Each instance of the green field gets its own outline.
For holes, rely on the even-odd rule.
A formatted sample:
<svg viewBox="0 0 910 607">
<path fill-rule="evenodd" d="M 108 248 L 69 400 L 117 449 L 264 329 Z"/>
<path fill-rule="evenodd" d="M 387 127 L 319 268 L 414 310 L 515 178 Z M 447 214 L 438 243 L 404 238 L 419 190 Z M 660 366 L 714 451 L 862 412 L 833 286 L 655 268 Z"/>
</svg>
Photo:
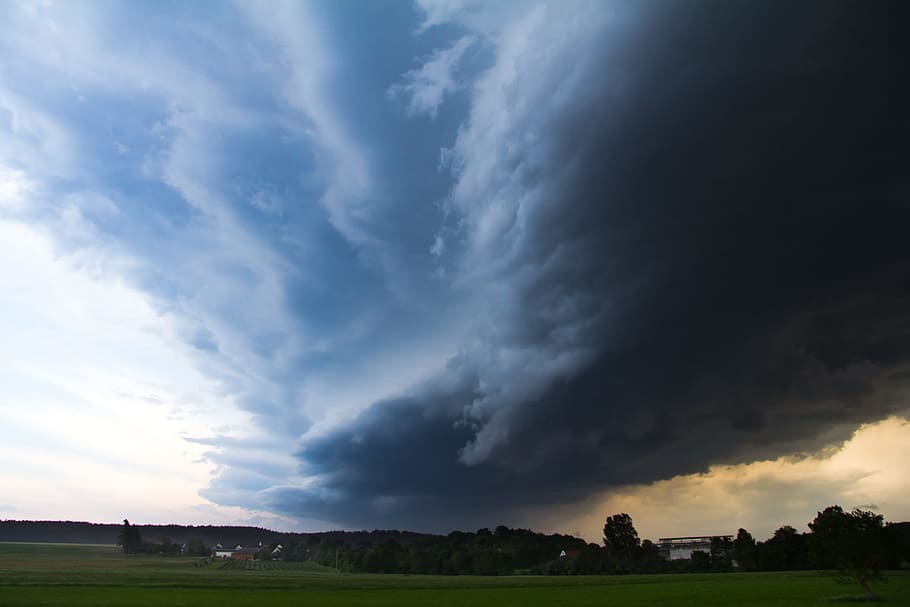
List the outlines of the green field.
<svg viewBox="0 0 910 607">
<path fill-rule="evenodd" d="M 561 577 L 531 576 L 492 577 L 342 574 L 313 563 L 246 563 L 195 558 L 170 558 L 151 556 L 123 556 L 116 547 L 91 545 L 0 543 L 0 606 L 155 606 L 184 607 L 208 605 L 274 607 L 297 605 L 359 605 L 400 606 L 416 605 L 543 606 L 663 605 L 698 606 L 726 605 L 747 606 L 829 605 L 832 598 L 858 594 L 858 589 L 835 582 L 830 575 L 815 572 Z M 910 572 L 894 572 L 875 587 L 889 604 L 910 605 Z"/>
</svg>

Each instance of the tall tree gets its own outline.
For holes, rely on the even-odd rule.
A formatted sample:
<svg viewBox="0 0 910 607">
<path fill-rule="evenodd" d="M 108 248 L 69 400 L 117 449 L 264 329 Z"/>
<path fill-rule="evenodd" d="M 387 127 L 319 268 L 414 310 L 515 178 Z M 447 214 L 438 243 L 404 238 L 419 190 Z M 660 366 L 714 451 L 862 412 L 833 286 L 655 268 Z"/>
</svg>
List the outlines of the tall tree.
<svg viewBox="0 0 910 607">
<path fill-rule="evenodd" d="M 142 543 L 141 535 L 137 527 L 131 525 L 128 519 L 124 519 L 123 524 L 119 533 L 118 543 L 125 554 L 134 554 L 139 551 Z"/>
<path fill-rule="evenodd" d="M 808 568 L 808 554 L 807 539 L 805 535 L 801 534 L 792 526 L 784 525 L 775 531 L 772 537 L 757 546 L 757 557 L 762 570 L 799 570 Z"/>
<path fill-rule="evenodd" d="M 731 557 L 733 550 L 733 543 L 730 539 L 717 536 L 713 536 L 711 540 L 710 556 L 711 562 L 711 569 L 714 571 L 728 571 L 732 569 Z"/>
<path fill-rule="evenodd" d="M 809 539 L 809 550 L 810 562 L 813 567 L 821 569 L 832 569 L 839 568 L 840 551 L 845 541 L 850 525 L 850 515 L 843 510 L 840 505 L 832 505 L 817 513 L 816 518 L 808 524 L 812 533 Z"/>
<path fill-rule="evenodd" d="M 604 528 L 604 545 L 616 565 L 616 571 L 620 573 L 631 572 L 639 549 L 640 539 L 629 514 L 621 513 L 607 517 Z"/>
<path fill-rule="evenodd" d="M 882 515 L 858 509 L 846 514 L 839 506 L 832 506 L 819 513 L 809 525 L 812 530 L 812 539 L 813 553 L 818 562 L 840 569 L 848 579 L 859 585 L 863 590 L 868 600 L 877 600 L 869 584 L 880 577 L 880 572 L 888 557 Z"/>
<path fill-rule="evenodd" d="M 738 568 L 747 571 L 755 569 L 756 565 L 756 542 L 752 535 L 744 528 L 740 528 L 733 543 L 733 557 Z"/>
</svg>

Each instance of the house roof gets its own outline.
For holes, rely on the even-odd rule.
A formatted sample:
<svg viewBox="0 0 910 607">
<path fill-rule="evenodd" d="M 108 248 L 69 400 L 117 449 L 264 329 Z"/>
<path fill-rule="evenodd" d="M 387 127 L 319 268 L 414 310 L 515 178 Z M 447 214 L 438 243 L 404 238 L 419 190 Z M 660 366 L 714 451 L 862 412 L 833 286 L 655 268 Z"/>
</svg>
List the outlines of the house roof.
<svg viewBox="0 0 910 607">
<path fill-rule="evenodd" d="M 667 543 L 678 543 L 701 542 L 711 542 L 713 538 L 726 539 L 733 539 L 734 535 L 714 535 L 712 536 L 709 535 L 705 536 L 691 536 L 671 537 L 659 538 L 658 543 L 662 544 Z"/>
</svg>

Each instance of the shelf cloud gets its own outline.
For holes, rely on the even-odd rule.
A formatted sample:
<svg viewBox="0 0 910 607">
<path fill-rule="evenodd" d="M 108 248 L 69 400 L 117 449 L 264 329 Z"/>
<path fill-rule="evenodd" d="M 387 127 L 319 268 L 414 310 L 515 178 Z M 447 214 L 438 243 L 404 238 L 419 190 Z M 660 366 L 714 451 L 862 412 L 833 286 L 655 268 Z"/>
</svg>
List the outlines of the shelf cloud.
<svg viewBox="0 0 910 607">
<path fill-rule="evenodd" d="M 133 425 L 161 428 L 152 443 L 172 454 L 155 479 L 192 469 L 193 508 L 273 517 L 307 527 L 395 527 L 436 531 L 522 522 L 618 491 L 723 467 L 818 454 L 844 443 L 861 425 L 908 415 L 910 379 L 910 184 L 905 164 L 910 94 L 903 77 L 908 58 L 901 42 L 907 9 L 900 3 L 810 2 L 788 6 L 750 1 L 421 2 L 376 5 L 276 2 L 148 10 L 139 6 L 3 6 L 0 72 L 0 228 L 41 250 L 43 291 L 71 294 L 53 299 L 34 289 L 0 295 L 0 312 L 20 327 L 0 352 L 16 386 L 35 374 L 58 377 L 77 359 L 96 385 L 117 385 L 119 392 L 81 388 L 52 402 L 97 428 L 112 410 L 134 415 Z M 35 328 L 54 320 L 61 337 L 83 335 L 74 324 L 111 323 L 101 295 L 72 318 L 61 312 L 82 293 L 113 292 L 142 309 L 118 367 L 76 338 L 54 341 Z M 21 458 L 54 440 L 81 449 L 75 430 L 61 427 L 41 440 L 0 430 Z M 52 409 L 32 393 L 29 409 L 8 386 L 0 397 L 25 427 Z M 54 457 L 8 482 L 19 489 L 55 471 Z M 27 284 L 27 271 L 7 254 L 3 269 L 10 282 Z M 45 362 L 28 352 L 45 343 Z"/>
</svg>

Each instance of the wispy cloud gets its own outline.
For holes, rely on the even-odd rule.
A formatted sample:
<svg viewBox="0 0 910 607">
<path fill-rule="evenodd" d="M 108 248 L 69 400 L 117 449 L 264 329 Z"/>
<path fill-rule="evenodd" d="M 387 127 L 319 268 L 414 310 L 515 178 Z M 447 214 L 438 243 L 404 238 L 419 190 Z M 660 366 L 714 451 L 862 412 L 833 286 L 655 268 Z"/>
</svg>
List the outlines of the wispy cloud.
<svg viewBox="0 0 910 607">
<path fill-rule="evenodd" d="M 161 381 L 170 374 L 161 360 L 176 363 L 180 372 L 197 373 L 198 394 L 170 394 L 169 409 L 183 411 L 161 429 L 166 434 L 139 448 L 143 458 L 165 448 L 170 452 L 199 451 L 180 446 L 182 433 L 205 434 L 213 426 L 230 426 L 237 435 L 256 435 L 249 421 L 283 419 L 279 433 L 294 438 L 309 424 L 298 413 L 294 387 L 284 388 L 273 377 L 289 372 L 305 346 L 306 332 L 289 309 L 288 291 L 297 274 L 294 264 L 271 241 L 263 225 L 246 222 L 225 183 L 234 153 L 216 144 L 226 134 L 236 137 L 267 125 L 279 128 L 291 120 L 249 103 L 228 80 L 214 81 L 202 59 L 181 53 L 180 43 L 217 46 L 220 59 L 242 63 L 218 27 L 202 26 L 175 42 L 156 36 L 157 21 L 152 17 L 145 32 L 134 38 L 121 37 L 117 19 L 130 18 L 121 11 L 65 10 L 8 6 L 12 34 L 3 41 L 7 56 L 5 86 L 0 102 L 11 118 L 0 156 L 6 163 L 2 176 L 3 208 L 12 230 L 41 236 L 80 272 L 90 272 L 102 290 L 110 283 L 121 285 L 159 322 L 135 321 L 149 337 L 139 343 L 160 341 L 158 360 L 146 359 L 148 381 Z M 87 346 L 104 334 L 129 333 L 129 322 L 111 327 L 99 322 L 86 297 L 92 292 L 59 273 L 48 279 L 47 292 L 63 289 L 63 300 L 85 308 L 85 315 L 56 322 L 39 318 L 26 325 L 34 332 L 44 325 L 55 326 L 63 339 L 76 323 L 85 348 L 66 349 L 44 362 L 40 376 L 61 381 L 66 367 L 79 368 L 100 385 L 123 369 Z M 87 402 L 119 402 L 139 418 L 148 405 L 138 399 L 123 399 L 109 394 L 87 397 L 82 390 L 68 390 Z M 99 413 L 82 412 L 81 432 L 102 431 Z M 192 478 L 197 489 L 207 483 L 211 463 L 190 466 L 200 472 Z M 58 86 L 38 88 L 27 86 L 33 73 L 42 73 Z M 148 388 L 125 383 L 116 394 L 143 393 Z M 40 303 L 47 293 L 29 290 L 18 294 Z M 67 36 L 60 35 L 61 22 L 67 22 Z M 154 417 L 168 417 L 167 406 Z M 132 154 L 122 155 L 127 140 Z M 84 369 L 71 361 L 84 359 Z M 7 391 L 10 407 L 16 397 Z M 106 441 L 113 449 L 122 443 Z M 175 440 L 177 447 L 161 444 Z"/>
<path fill-rule="evenodd" d="M 280 92 L 283 98 L 290 106 L 303 113 L 322 151 L 322 165 L 327 174 L 327 187 L 321 198 L 321 202 L 328 212 L 331 223 L 349 241 L 359 246 L 371 244 L 371 234 L 364 224 L 370 220 L 370 209 L 367 202 L 371 176 L 365 159 L 332 106 L 331 99 L 327 93 L 329 73 L 332 67 L 327 44 L 302 5 L 291 2 L 264 2 L 244 5 L 244 9 L 251 23 L 274 43 L 272 50 L 281 59 Z"/>
<path fill-rule="evenodd" d="M 445 49 L 436 49 L 420 68 L 408 71 L 401 77 L 404 82 L 394 85 L 388 89 L 388 96 L 393 100 L 404 98 L 408 115 L 428 114 L 434 120 L 446 96 L 453 93 L 464 86 L 457 77 L 458 66 L 465 52 L 473 42 L 472 36 L 464 36 Z"/>
<path fill-rule="evenodd" d="M 116 392 L 97 394 L 72 384 L 52 406 L 85 419 L 75 429 L 108 428 L 104 412 L 115 403 L 161 434 L 141 446 L 143 457 L 163 448 L 186 455 L 143 476 L 146 485 L 160 492 L 177 461 L 195 472 L 181 488 L 184 513 L 201 489 L 219 503 L 255 508 L 268 488 L 302 482 L 292 452 L 301 434 L 340 422 L 378 398 L 400 390 L 441 365 L 450 351 L 444 327 L 427 336 L 383 318 L 384 311 L 404 316 L 394 303 L 368 300 L 385 292 L 383 269 L 401 264 L 387 252 L 395 248 L 372 233 L 380 215 L 372 205 L 372 181 L 367 159 L 334 106 L 332 52 L 305 6 L 268 4 L 221 7 L 201 20 L 190 6 L 176 21 L 124 5 L 108 12 L 86 7 L 5 6 L 10 32 L 0 42 L 8 60 L 2 64 L 3 142 L 0 146 L 0 213 L 12 233 L 40 239 L 40 259 L 50 249 L 70 270 L 50 273 L 40 288 L 20 291 L 20 302 L 3 301 L 6 319 L 31 308 L 37 315 L 23 325 L 16 347 L 29 340 L 53 340 L 41 326 L 54 327 L 67 342 L 79 343 L 22 372 L 60 383 L 71 368 Z M 142 326 L 136 349 L 148 353 L 143 370 L 136 351 L 110 350 L 137 362 L 117 366 L 92 347 L 89 333 L 130 335 L 132 321 Z M 153 315 L 109 322 L 92 294 L 109 288 L 127 291 L 135 306 Z M 82 311 L 54 322 L 40 313 L 50 292 Z M 62 427 L 49 436 L 24 434 L 13 461 L 45 441 L 64 443 Z M 40 479 L 62 455 L 49 452 L 33 461 Z M 198 442 L 179 447 L 184 437 L 226 436 L 200 449 Z M 127 37 L 121 24 L 139 19 L 147 27 Z M 24 395 L 7 384 L 3 396 L 10 407 Z M 81 449 L 79 440 L 71 452 L 103 461 L 104 453 Z M 145 464 L 127 459 L 116 475 Z M 131 381 L 112 380 L 127 371 Z M 407 361 L 387 357 L 395 351 Z"/>
</svg>

